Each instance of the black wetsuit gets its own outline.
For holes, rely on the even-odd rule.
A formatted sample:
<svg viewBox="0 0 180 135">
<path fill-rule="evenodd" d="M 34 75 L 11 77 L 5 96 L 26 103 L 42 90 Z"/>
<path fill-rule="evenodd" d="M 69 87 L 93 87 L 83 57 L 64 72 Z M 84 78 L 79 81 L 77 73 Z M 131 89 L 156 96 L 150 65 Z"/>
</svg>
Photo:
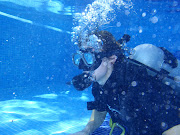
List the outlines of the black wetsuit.
<svg viewBox="0 0 180 135">
<path fill-rule="evenodd" d="M 161 80 L 157 80 L 156 77 L 152 77 L 147 74 L 145 67 L 133 64 L 125 59 L 126 60 L 116 62 L 114 69 L 110 77 L 107 81 L 103 87 L 96 82 L 93 84 L 92 93 L 95 99 L 96 100 L 92 102 L 88 102 L 88 110 L 96 109 L 98 111 L 107 111 L 110 115 L 113 121 L 113 122 L 117 122 L 121 125 L 125 127 L 127 135 L 160 135 L 166 130 L 176 125 L 180 124 L 180 114 L 179 105 L 180 105 L 179 98 L 179 93 L 174 90 L 165 84 L 161 83 Z"/>
</svg>

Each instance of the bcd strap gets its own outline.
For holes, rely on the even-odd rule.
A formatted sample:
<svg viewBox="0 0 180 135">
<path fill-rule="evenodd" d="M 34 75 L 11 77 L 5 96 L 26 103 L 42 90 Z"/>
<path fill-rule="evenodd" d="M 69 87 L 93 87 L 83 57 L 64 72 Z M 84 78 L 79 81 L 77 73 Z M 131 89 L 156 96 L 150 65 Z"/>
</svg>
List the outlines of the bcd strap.
<svg viewBox="0 0 180 135">
<path fill-rule="evenodd" d="M 162 80 L 166 77 L 174 81 L 175 79 L 175 78 L 169 75 L 168 76 L 169 72 L 163 69 L 162 69 L 159 71 L 156 70 L 148 66 L 147 66 L 144 64 L 136 60 L 132 59 L 128 59 L 130 58 L 127 59 L 141 66 L 145 67 L 145 68 L 150 70 L 157 74 L 156 77 L 161 78 L 163 78 L 160 80 Z"/>
<path fill-rule="evenodd" d="M 117 125 L 120 129 L 121 127 L 122 133 L 119 135 L 125 135 L 125 128 L 117 123 L 114 123 L 112 120 L 112 118 L 110 118 L 109 124 L 111 128 L 111 130 L 109 134 L 110 135 L 112 135 L 114 129 Z"/>
<path fill-rule="evenodd" d="M 163 69 L 161 69 L 155 77 L 157 80 L 161 81 L 166 77 L 168 77 L 169 72 Z"/>
</svg>

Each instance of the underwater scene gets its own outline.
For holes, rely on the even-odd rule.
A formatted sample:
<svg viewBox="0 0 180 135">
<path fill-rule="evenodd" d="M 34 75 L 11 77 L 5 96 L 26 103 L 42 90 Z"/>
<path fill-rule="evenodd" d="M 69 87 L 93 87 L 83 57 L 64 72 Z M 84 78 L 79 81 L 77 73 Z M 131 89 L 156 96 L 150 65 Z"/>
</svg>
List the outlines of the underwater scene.
<svg viewBox="0 0 180 135">
<path fill-rule="evenodd" d="M 179 97 L 180 89 L 180 0 L 0 0 L 0 135 L 107 135 L 180 135 L 180 101 Z M 148 78 L 144 79 L 147 74 Z"/>
</svg>

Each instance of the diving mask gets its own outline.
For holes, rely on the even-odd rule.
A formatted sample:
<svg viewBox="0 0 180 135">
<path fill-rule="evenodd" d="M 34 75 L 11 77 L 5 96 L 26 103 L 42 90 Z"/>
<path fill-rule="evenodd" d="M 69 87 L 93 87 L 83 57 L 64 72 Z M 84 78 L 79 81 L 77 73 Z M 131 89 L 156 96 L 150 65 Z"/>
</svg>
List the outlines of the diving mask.
<svg viewBox="0 0 180 135">
<path fill-rule="evenodd" d="M 101 52 L 97 53 L 87 50 L 82 50 L 78 51 L 78 52 L 74 54 L 72 59 L 74 64 L 77 66 L 78 66 L 78 68 L 83 70 L 84 71 L 92 71 L 98 68 L 100 65 L 102 61 L 102 58 L 106 57 L 108 58 L 113 55 L 116 55 L 118 57 L 122 57 L 123 55 L 123 51 L 121 50 L 114 50 L 105 52 Z"/>
<path fill-rule="evenodd" d="M 74 64 L 77 66 L 78 66 L 79 69 L 83 69 L 85 71 L 93 70 L 95 69 L 100 65 L 101 61 L 99 58 L 100 58 L 100 54 L 99 56 L 98 53 L 95 53 L 89 50 L 82 50 L 78 51 L 78 52 L 74 54 L 72 59 Z"/>
<path fill-rule="evenodd" d="M 94 54 L 93 54 L 89 52 L 83 53 L 80 51 L 79 51 L 73 55 L 73 61 L 76 66 L 79 66 L 82 60 L 86 66 L 89 67 L 94 63 L 95 59 L 95 58 Z"/>
</svg>

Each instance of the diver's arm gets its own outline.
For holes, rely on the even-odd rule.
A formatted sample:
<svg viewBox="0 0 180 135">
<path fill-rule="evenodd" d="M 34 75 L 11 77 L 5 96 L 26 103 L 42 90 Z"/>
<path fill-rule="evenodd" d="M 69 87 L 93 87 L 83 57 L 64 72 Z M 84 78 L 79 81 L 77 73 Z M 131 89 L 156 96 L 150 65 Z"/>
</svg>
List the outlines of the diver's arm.
<svg viewBox="0 0 180 135">
<path fill-rule="evenodd" d="M 107 113 L 106 111 L 102 112 L 96 111 L 98 110 L 93 110 L 91 116 L 91 117 L 85 128 L 81 131 L 77 132 L 73 134 L 70 135 L 89 135 L 95 131 L 103 122 L 105 118 Z"/>
<path fill-rule="evenodd" d="M 91 134 L 93 132 L 103 123 L 107 113 L 106 111 L 102 112 L 96 111 L 98 110 L 93 110 L 91 116 L 90 120 L 87 124 L 85 128 L 82 130 L 85 131 L 88 135 Z"/>
</svg>

